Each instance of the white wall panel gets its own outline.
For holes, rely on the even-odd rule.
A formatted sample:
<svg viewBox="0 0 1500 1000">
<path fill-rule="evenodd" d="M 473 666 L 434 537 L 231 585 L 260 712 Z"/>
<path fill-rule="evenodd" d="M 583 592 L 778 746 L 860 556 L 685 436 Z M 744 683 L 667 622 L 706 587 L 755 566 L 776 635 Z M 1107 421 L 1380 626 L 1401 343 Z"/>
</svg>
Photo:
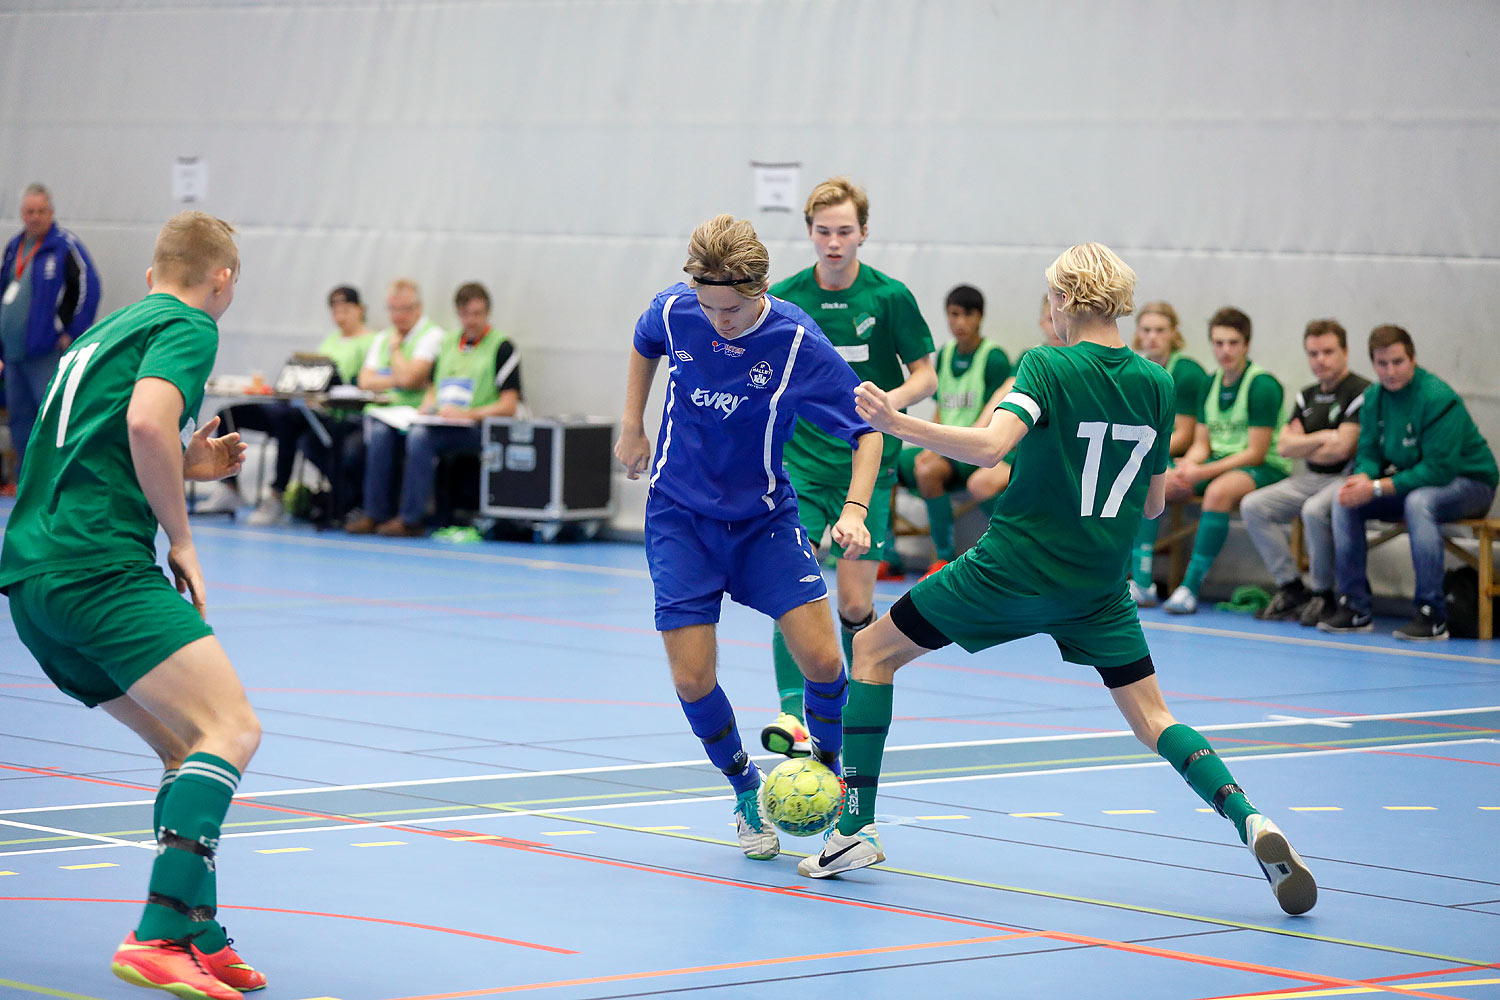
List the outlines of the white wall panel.
<svg viewBox="0 0 1500 1000">
<path fill-rule="evenodd" d="M 1205 317 L 1226 302 L 1244 307 L 1256 321 L 1255 356 L 1296 386 L 1305 379 L 1299 331 L 1312 316 L 1337 315 L 1359 340 L 1376 322 L 1399 321 L 1417 337 L 1421 360 L 1463 390 L 1492 441 L 1500 445 L 1500 392 L 1494 319 L 1500 312 L 1500 90 L 1500 6 L 1491 1 L 1208 4 L 1175 0 L 1016 2 L 881 0 L 574 0 L 383 2 L 0 2 L 0 218 L 15 218 L 20 186 L 38 178 L 54 188 L 61 220 L 85 236 L 105 275 L 107 309 L 136 296 L 154 230 L 172 210 L 167 171 L 176 155 L 200 155 L 209 165 L 209 209 L 241 226 L 245 280 L 224 325 L 221 370 L 272 369 L 328 326 L 322 300 L 329 286 L 350 280 L 378 307 L 384 282 L 403 273 L 421 281 L 436 319 L 452 322 L 451 288 L 476 277 L 496 293 L 496 322 L 523 345 L 530 393 L 539 412 L 617 412 L 630 325 L 653 292 L 676 277 L 690 227 L 716 211 L 751 212 L 750 160 L 800 160 L 804 187 L 834 172 L 855 174 L 874 199 L 867 261 L 909 282 L 942 340 L 941 295 L 958 280 L 978 284 L 992 301 L 988 328 L 1012 349 L 1030 341 L 1043 266 L 1066 244 L 1095 238 L 1113 244 L 1141 273 L 1140 297 L 1175 301 L 1201 358 Z M 811 261 L 798 216 L 758 216 L 778 276 Z"/>
</svg>

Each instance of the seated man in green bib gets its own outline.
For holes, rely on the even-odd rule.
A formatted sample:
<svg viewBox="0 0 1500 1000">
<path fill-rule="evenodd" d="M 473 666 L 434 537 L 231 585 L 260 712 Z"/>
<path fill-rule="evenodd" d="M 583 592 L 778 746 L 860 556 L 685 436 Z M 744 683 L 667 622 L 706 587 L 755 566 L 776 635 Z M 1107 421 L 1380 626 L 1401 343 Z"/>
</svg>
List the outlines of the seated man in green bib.
<svg viewBox="0 0 1500 1000">
<path fill-rule="evenodd" d="M 1284 418 L 1283 408 L 1284 390 L 1280 380 L 1248 359 L 1252 320 L 1243 312 L 1230 306 L 1218 310 L 1209 321 L 1209 338 L 1218 367 L 1203 397 L 1193 444 L 1167 476 L 1167 501 L 1182 501 L 1194 494 L 1203 496 L 1203 507 L 1190 564 L 1183 582 L 1162 605 L 1171 614 L 1195 614 L 1202 581 L 1227 538 L 1229 516 L 1244 495 L 1284 479 L 1290 473 L 1291 461 L 1278 453 L 1276 445 Z"/>
<path fill-rule="evenodd" d="M 441 456 L 463 451 L 478 452 L 481 447 L 481 421 L 490 416 L 514 416 L 521 401 L 520 358 L 510 338 L 490 326 L 491 298 L 483 285 L 473 281 L 460 286 L 454 299 L 461 330 L 444 336 L 432 370 L 432 381 L 419 406 L 420 414 L 406 432 L 398 512 L 374 526 L 375 534 L 392 537 L 417 537 L 427 533 L 423 524 L 433 488 L 437 461 Z M 390 509 L 391 474 L 395 467 L 399 430 L 371 419 L 367 423 L 366 515 L 373 517 Z"/>
<path fill-rule="evenodd" d="M 1005 351 L 980 333 L 984 314 L 984 294 L 970 285 L 959 285 L 949 292 L 944 303 L 952 340 L 937 353 L 937 423 L 970 427 L 982 418 L 987 424 L 992 409 L 985 404 L 1011 375 L 1011 364 Z M 897 459 L 897 483 L 922 497 L 928 510 L 930 532 L 936 559 L 926 570 L 930 574 L 955 558 L 954 521 L 951 494 L 967 488 L 983 501 L 991 499 L 994 491 L 986 492 L 974 479 L 983 470 L 915 446 L 903 447 Z M 900 557 L 888 538 L 887 563 L 892 571 L 900 571 Z"/>
</svg>

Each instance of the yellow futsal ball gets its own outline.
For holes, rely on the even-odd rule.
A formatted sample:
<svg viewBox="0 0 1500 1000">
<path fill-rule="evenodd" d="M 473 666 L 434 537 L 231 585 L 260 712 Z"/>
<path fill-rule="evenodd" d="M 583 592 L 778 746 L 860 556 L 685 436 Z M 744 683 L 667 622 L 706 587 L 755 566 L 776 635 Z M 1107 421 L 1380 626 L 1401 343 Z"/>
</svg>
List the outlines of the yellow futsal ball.
<svg viewBox="0 0 1500 1000">
<path fill-rule="evenodd" d="M 778 829 L 793 836 L 811 836 L 825 831 L 836 822 L 843 808 L 845 791 L 843 783 L 826 765 L 810 757 L 785 760 L 764 776 L 759 795 L 762 814 Z"/>
</svg>

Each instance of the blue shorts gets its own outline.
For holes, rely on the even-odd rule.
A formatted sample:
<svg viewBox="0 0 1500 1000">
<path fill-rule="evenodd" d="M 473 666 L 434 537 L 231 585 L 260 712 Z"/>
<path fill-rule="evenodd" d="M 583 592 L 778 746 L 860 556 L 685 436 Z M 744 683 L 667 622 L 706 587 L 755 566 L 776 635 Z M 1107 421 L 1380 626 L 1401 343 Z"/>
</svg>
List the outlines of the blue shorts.
<svg viewBox="0 0 1500 1000">
<path fill-rule="evenodd" d="M 723 595 L 776 619 L 794 608 L 827 597 L 827 588 L 814 551 L 800 523 L 796 501 L 791 498 L 763 516 L 728 522 L 703 516 L 680 505 L 654 488 L 647 501 L 645 528 L 646 556 L 655 591 L 655 626 L 663 632 L 694 624 L 717 624 Z"/>
</svg>

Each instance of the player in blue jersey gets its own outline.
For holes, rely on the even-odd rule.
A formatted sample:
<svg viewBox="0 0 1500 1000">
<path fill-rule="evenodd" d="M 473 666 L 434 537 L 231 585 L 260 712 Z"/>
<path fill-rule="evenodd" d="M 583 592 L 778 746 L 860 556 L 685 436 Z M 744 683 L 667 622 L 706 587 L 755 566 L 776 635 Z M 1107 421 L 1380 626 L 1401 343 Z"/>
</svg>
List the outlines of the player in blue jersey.
<svg viewBox="0 0 1500 1000">
<path fill-rule="evenodd" d="M 837 770 L 848 683 L 815 549 L 799 522 L 796 496 L 782 467 L 782 449 L 800 415 L 854 448 L 853 471 L 846 502 L 832 533 L 848 558 L 858 558 L 871 544 L 865 520 L 880 459 L 883 438 L 855 415 L 853 391 L 859 380 L 804 311 L 768 295 L 769 256 L 750 223 L 725 214 L 702 224 L 693 233 L 684 270 L 690 278 L 659 293 L 637 322 L 628 368 L 622 434 L 614 452 L 632 479 L 650 473 L 645 529 L 647 559 L 655 590 L 655 625 L 663 636 L 673 682 L 692 730 L 735 789 L 737 838 L 746 857 L 764 861 L 780 853 L 775 829 L 760 816 L 756 794 L 762 777 L 742 746 L 732 707 L 716 680 L 716 627 L 724 594 L 775 619 L 805 679 L 807 721 L 814 755 Z M 655 458 L 643 427 L 644 409 L 659 361 L 668 357 L 667 393 Z"/>
</svg>

